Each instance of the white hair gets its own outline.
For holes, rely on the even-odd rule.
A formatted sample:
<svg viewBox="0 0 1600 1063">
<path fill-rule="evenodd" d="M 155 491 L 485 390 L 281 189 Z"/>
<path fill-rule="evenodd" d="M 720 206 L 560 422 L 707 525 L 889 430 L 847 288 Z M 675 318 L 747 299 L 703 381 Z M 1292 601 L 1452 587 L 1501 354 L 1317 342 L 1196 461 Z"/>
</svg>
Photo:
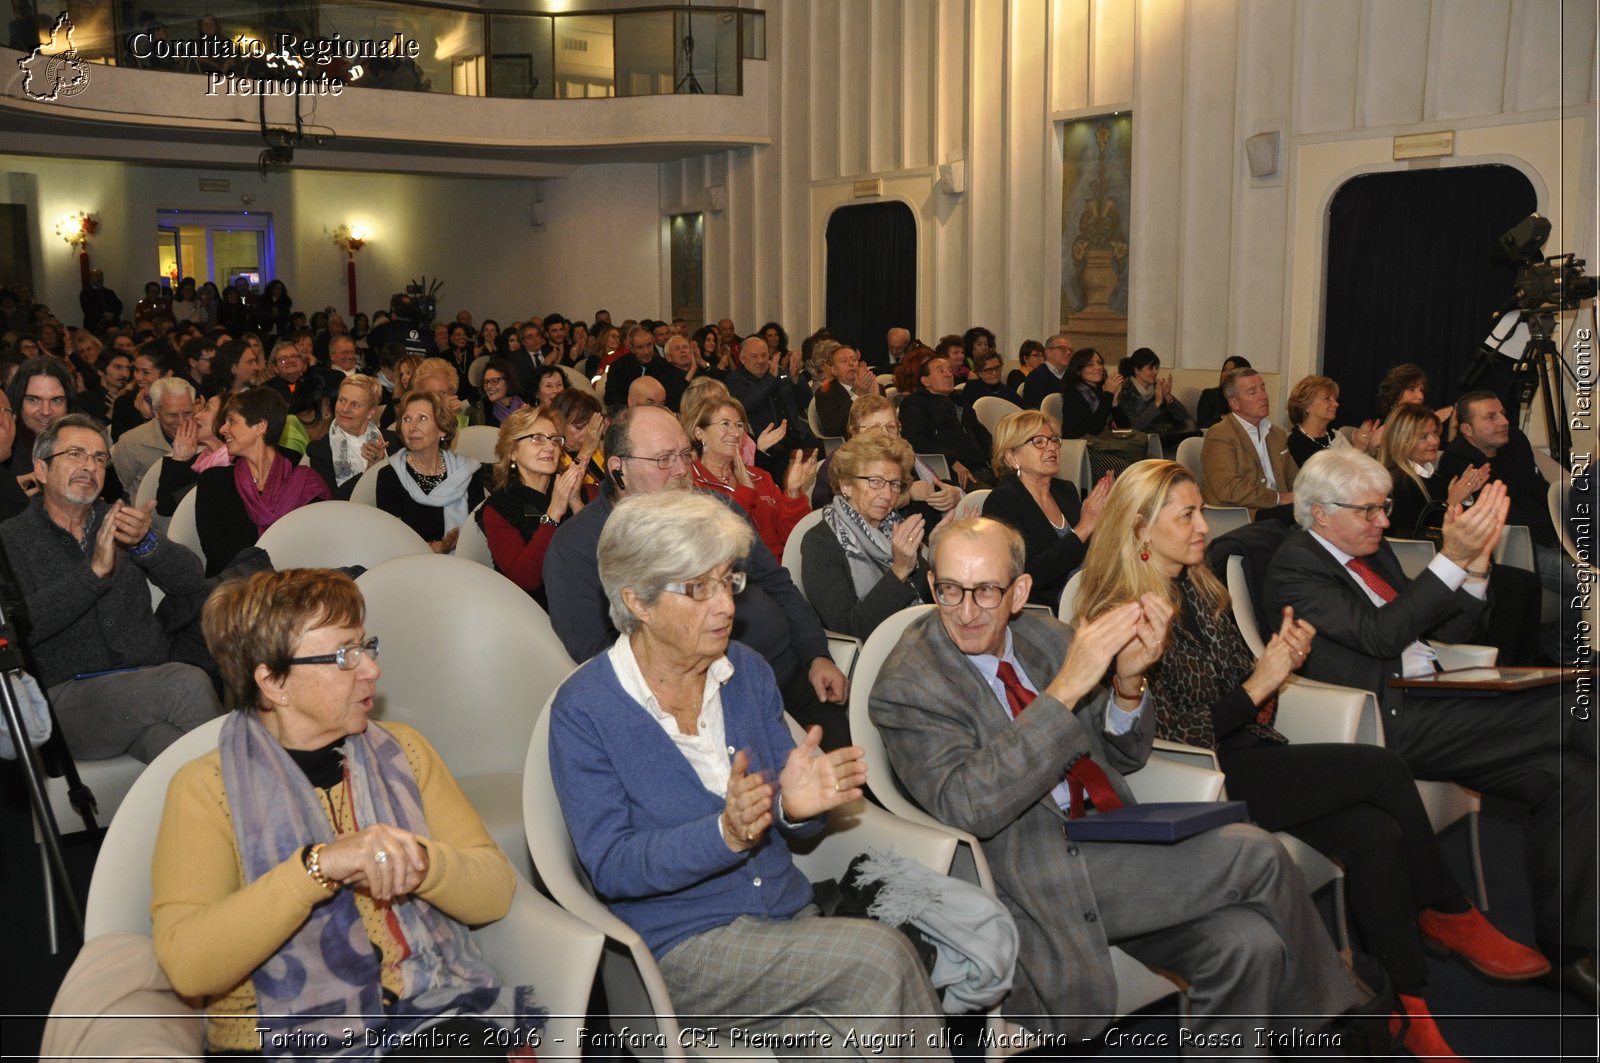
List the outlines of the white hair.
<svg viewBox="0 0 1600 1063">
<path fill-rule="evenodd" d="M 1326 507 L 1335 502 L 1349 503 L 1353 495 L 1371 492 L 1380 492 L 1387 496 L 1393 485 L 1391 474 L 1379 462 L 1354 448 L 1339 447 L 1318 452 L 1300 469 L 1293 484 L 1295 522 L 1303 528 L 1311 529 L 1316 521 L 1310 509 L 1317 504 Z"/>
<path fill-rule="evenodd" d="M 179 377 L 160 377 L 150 385 L 148 397 L 151 407 L 158 407 L 164 398 L 173 394 L 181 394 L 191 402 L 195 399 L 196 393 L 192 384 L 186 379 Z"/>
<path fill-rule="evenodd" d="M 755 537 L 751 525 L 718 499 L 701 491 L 671 489 L 642 495 L 631 494 L 618 503 L 606 521 L 597 548 L 599 574 L 613 624 L 624 636 L 633 633 L 641 624 L 623 600 L 623 589 L 628 589 L 647 607 L 660 600 L 667 582 L 691 580 L 723 564 L 747 556 Z"/>
</svg>

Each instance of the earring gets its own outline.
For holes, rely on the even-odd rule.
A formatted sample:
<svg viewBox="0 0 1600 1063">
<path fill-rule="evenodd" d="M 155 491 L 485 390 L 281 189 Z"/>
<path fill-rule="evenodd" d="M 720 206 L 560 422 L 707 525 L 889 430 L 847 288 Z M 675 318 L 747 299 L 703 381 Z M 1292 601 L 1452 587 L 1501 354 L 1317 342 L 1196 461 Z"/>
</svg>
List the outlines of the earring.
<svg viewBox="0 0 1600 1063">
<path fill-rule="evenodd" d="M 511 470 L 516 470 L 518 466 L 516 461 L 513 457 L 510 462 L 509 466 Z"/>
<path fill-rule="evenodd" d="M 1141 545 L 1139 556 L 1141 561 L 1147 562 L 1150 558 L 1148 542 Z"/>
</svg>

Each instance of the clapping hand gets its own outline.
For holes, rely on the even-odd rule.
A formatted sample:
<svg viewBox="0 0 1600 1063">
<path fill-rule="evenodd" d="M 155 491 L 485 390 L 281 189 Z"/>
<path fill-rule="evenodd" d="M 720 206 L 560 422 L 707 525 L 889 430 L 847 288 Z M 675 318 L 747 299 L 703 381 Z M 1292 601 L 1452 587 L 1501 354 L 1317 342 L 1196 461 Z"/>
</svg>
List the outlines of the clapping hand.
<svg viewBox="0 0 1600 1063">
<path fill-rule="evenodd" d="M 579 489 L 585 469 L 584 465 L 574 464 L 553 478 L 551 486 L 550 502 L 545 514 L 558 523 L 569 510 L 576 512 L 582 508 L 581 495 Z"/>
<path fill-rule="evenodd" d="M 1487 563 L 1499 541 L 1509 509 L 1509 495 L 1503 482 L 1497 480 L 1485 485 L 1471 509 L 1463 509 L 1458 505 L 1446 510 L 1443 528 L 1443 540 L 1440 552 L 1459 566 L 1470 570 L 1477 561 L 1480 567 Z"/>
<path fill-rule="evenodd" d="M 742 852 L 755 847 L 772 823 L 772 787 L 764 783 L 760 774 L 748 771 L 748 753 L 740 749 L 735 755 L 730 767 L 730 775 L 721 825 L 725 843 L 734 852 Z"/>
<path fill-rule="evenodd" d="M 1246 692 L 1257 706 L 1264 703 L 1281 689 L 1290 674 L 1301 665 L 1309 654 L 1316 631 L 1309 623 L 1295 618 L 1292 607 L 1285 606 L 1282 623 L 1265 648 L 1252 674 L 1242 684 Z"/>
<path fill-rule="evenodd" d="M 138 545 L 150 531 L 151 523 L 151 515 L 157 505 L 154 499 L 141 506 L 136 506 L 118 502 L 107 512 L 106 521 L 115 526 L 115 541 L 119 547 L 132 547 Z"/>
<path fill-rule="evenodd" d="M 787 434 L 787 421 L 783 420 L 762 430 L 756 440 L 757 450 L 765 451 L 783 440 Z"/>
<path fill-rule="evenodd" d="M 796 498 L 809 495 L 816 481 L 819 468 L 818 457 L 814 451 L 795 450 L 791 454 L 790 461 L 785 474 L 784 487 L 785 494 L 789 497 Z"/>
<path fill-rule="evenodd" d="M 1139 603 L 1143 613 L 1135 625 L 1134 636 L 1116 657 L 1116 676 L 1126 683 L 1138 678 L 1163 655 L 1171 623 L 1176 613 L 1174 606 L 1163 597 L 1150 592 L 1141 596 Z"/>
<path fill-rule="evenodd" d="M 1459 508 L 1464 501 L 1475 493 L 1488 481 L 1490 473 L 1489 462 L 1476 467 L 1469 465 L 1457 476 L 1450 481 L 1447 490 L 1447 508 Z"/>
<path fill-rule="evenodd" d="M 117 527 L 114 517 L 117 510 L 124 504 L 118 501 L 108 510 L 96 532 L 94 543 L 90 558 L 91 569 L 95 576 L 102 578 L 108 577 L 114 572 L 118 558 Z"/>
<path fill-rule="evenodd" d="M 925 520 L 921 514 L 914 514 L 895 525 L 891 533 L 892 571 L 896 578 L 904 581 L 910 578 L 918 563 L 925 530 Z"/>
<path fill-rule="evenodd" d="M 413 893 L 425 878 L 429 864 L 427 853 L 417 835 L 403 829 L 383 824 L 376 824 L 357 832 L 343 835 L 322 849 L 318 859 L 319 869 L 326 879 L 364 891 L 376 901 L 388 901 Z"/>
<path fill-rule="evenodd" d="M 1087 541 L 1094 530 L 1109 498 L 1113 483 L 1113 474 L 1107 471 L 1096 483 L 1084 500 L 1081 509 L 1079 521 L 1073 527 L 1074 534 L 1082 541 Z"/>
<path fill-rule="evenodd" d="M 948 515 L 952 513 L 965 494 L 959 487 L 940 482 L 936 484 L 930 484 L 928 492 L 923 500 L 934 510 Z"/>
<path fill-rule="evenodd" d="M 1091 620 L 1077 624 L 1067 657 L 1047 688 L 1049 694 L 1071 709 L 1100 682 L 1114 659 L 1138 634 L 1144 611 L 1140 602 L 1129 601 L 1110 609 Z"/>
<path fill-rule="evenodd" d="M 1124 378 L 1120 373 L 1114 372 L 1109 372 L 1105 381 L 1104 388 L 1105 392 L 1112 396 L 1114 401 L 1119 396 L 1124 382 Z"/>
<path fill-rule="evenodd" d="M 807 732 L 804 740 L 790 752 L 779 778 L 779 789 L 783 796 L 783 811 L 786 819 L 792 823 L 807 819 L 862 797 L 867 771 L 862 748 L 853 746 L 822 753 L 820 748 L 823 732 L 821 726 L 812 726 Z"/>
</svg>

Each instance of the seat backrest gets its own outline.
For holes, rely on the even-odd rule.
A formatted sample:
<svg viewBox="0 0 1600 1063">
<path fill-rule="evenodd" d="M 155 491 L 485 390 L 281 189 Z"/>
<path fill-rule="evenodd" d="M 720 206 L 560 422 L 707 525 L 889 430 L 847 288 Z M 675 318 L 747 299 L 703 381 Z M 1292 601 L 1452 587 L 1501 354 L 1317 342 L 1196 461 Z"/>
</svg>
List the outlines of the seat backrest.
<svg viewBox="0 0 1600 1063">
<path fill-rule="evenodd" d="M 819 437 L 829 435 L 822 428 L 817 412 L 817 401 L 814 395 L 806 407 L 806 416 L 808 425 L 812 433 Z"/>
<path fill-rule="evenodd" d="M 971 491 L 965 494 L 956 507 L 955 514 L 956 519 L 982 515 L 984 505 L 991 492 L 990 489 L 985 488 Z"/>
<path fill-rule="evenodd" d="M 479 524 L 479 518 L 482 508 L 481 503 L 479 508 L 462 524 L 454 556 L 488 567 L 494 567 L 491 553 L 484 533 Z"/>
<path fill-rule="evenodd" d="M 1397 558 L 1407 579 L 1413 579 L 1421 573 L 1432 560 L 1436 552 L 1434 544 L 1428 540 L 1403 539 L 1386 537 Z"/>
<path fill-rule="evenodd" d="M 937 821 L 917 807 L 900 787 L 879 734 L 871 720 L 869 708 L 871 691 L 884 664 L 911 623 L 936 609 L 931 605 L 919 605 L 902 609 L 882 621 L 866 640 L 857 656 L 849 694 L 849 716 L 852 741 L 864 749 L 870 789 L 874 800 L 895 815 L 926 825 L 937 825 Z"/>
<path fill-rule="evenodd" d="M 1088 444 L 1086 439 L 1063 439 L 1056 478 L 1071 482 L 1078 488 L 1080 496 L 1086 494 L 1092 484 L 1094 478 L 1088 458 Z"/>
<path fill-rule="evenodd" d="M 367 603 L 368 631 L 382 639 L 384 676 L 378 682 L 378 718 L 412 723 L 430 738 L 456 777 L 520 772 L 538 708 L 573 666 L 544 611 L 526 593 L 499 573 L 460 558 L 430 554 L 394 558 L 368 570 L 357 580 Z"/>
<path fill-rule="evenodd" d="M 151 864 L 169 783 L 180 767 L 216 748 L 225 717 L 218 717 L 183 735 L 146 766 L 118 808 L 103 839 L 96 861 L 84 912 L 86 940 L 116 930 L 150 936 Z"/>
<path fill-rule="evenodd" d="M 1219 536 L 1251 523 L 1249 510 L 1243 507 L 1205 505 L 1202 510 L 1208 525 L 1207 540 L 1208 544 Z"/>
<path fill-rule="evenodd" d="M 1057 617 L 1062 623 L 1072 624 L 1083 573 L 1080 568 L 1068 581 L 1064 588 L 1058 606 Z"/>
<path fill-rule="evenodd" d="M 597 396 L 593 384 L 581 371 L 571 365 L 559 365 L 558 367 L 567 381 L 569 386 Z"/>
<path fill-rule="evenodd" d="M 482 386 L 482 379 L 491 355 L 483 354 L 472 360 L 467 369 L 467 383 L 476 389 Z"/>
<path fill-rule="evenodd" d="M 157 499 L 162 464 L 159 460 L 147 469 L 139 481 L 133 500 L 135 506 L 142 507 Z M 170 525 L 171 518 L 161 516 L 158 512 L 152 512 L 152 523 L 159 530 L 166 533 Z"/>
<path fill-rule="evenodd" d="M 170 521 L 166 533 L 170 540 L 188 548 L 198 557 L 205 558 L 198 534 L 195 512 L 197 491 L 191 488 L 179 502 Z"/>
<path fill-rule="evenodd" d="M 1060 425 L 1062 417 L 1063 397 L 1060 392 L 1053 392 L 1044 398 L 1040 408 L 1043 413 L 1052 418 Z"/>
<path fill-rule="evenodd" d="M 270 526 L 256 544 L 270 556 L 274 568 L 337 567 L 358 565 L 368 569 L 395 557 L 431 553 L 427 542 L 401 520 L 377 508 L 349 501 L 325 500 L 290 512 Z"/>
<path fill-rule="evenodd" d="M 451 448 L 455 453 L 487 465 L 493 465 L 496 460 L 495 448 L 499 437 L 499 428 L 487 425 L 470 425 L 459 431 Z"/>
<path fill-rule="evenodd" d="M 1238 555 L 1230 555 L 1226 561 L 1227 588 L 1235 621 L 1251 652 L 1258 657 L 1264 652 L 1265 645 L 1255 613 L 1242 557 Z"/>
<path fill-rule="evenodd" d="M 1005 416 L 1018 411 L 1022 408 L 1005 399 L 993 395 L 979 397 L 973 405 L 975 416 L 984 429 L 992 434 L 998 424 Z"/>
<path fill-rule="evenodd" d="M 387 465 L 387 461 L 381 461 L 366 470 L 359 478 L 349 498 L 350 502 L 376 507 L 377 503 L 376 488 L 376 481 L 382 469 Z"/>
<path fill-rule="evenodd" d="M 1179 442 L 1176 453 L 1176 461 L 1186 469 L 1199 485 L 1202 481 L 1202 465 L 1203 437 L 1190 437 Z"/>
<path fill-rule="evenodd" d="M 785 544 L 781 564 L 788 571 L 793 582 L 804 596 L 805 592 L 802 571 L 802 540 L 809 531 L 823 520 L 826 513 L 826 508 L 811 511 L 795 524 Z"/>
</svg>

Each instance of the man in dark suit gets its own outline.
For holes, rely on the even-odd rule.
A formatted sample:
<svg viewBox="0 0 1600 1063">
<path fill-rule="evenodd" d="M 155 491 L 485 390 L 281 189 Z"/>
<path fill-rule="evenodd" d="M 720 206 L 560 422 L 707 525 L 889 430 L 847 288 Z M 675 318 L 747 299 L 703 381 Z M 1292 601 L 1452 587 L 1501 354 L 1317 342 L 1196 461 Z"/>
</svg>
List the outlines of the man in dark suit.
<svg viewBox="0 0 1600 1063">
<path fill-rule="evenodd" d="M 1040 409 L 1045 398 L 1063 390 L 1066 368 L 1074 353 L 1069 338 L 1063 334 L 1056 334 L 1045 342 L 1045 361 L 1036 366 L 1023 383 L 1020 397 L 1024 408 Z"/>
<path fill-rule="evenodd" d="M 1187 1029 L 1214 1047 L 1237 1035 L 1251 1046 L 1265 1016 L 1306 1029 L 1357 1004 L 1359 999 L 1307 895 L 1304 881 L 1277 840 L 1252 825 L 1230 824 L 1169 846 L 1075 841 L 1062 830 L 1080 804 L 1073 785 L 1085 774 L 1105 781 L 1094 804 L 1102 810 L 1136 802 L 1123 777 L 1145 766 L 1155 731 L 1143 673 L 1161 654 L 1174 609 L 1155 594 L 1123 605 L 1076 629 L 1022 612 L 1032 581 L 1023 571 L 1023 545 L 1015 532 L 990 518 L 971 518 L 950 524 L 935 537 L 932 583 L 939 610 L 913 622 L 881 670 L 869 706 L 897 775 L 912 797 L 940 821 L 976 835 L 1021 934 L 1015 987 L 1003 1006 L 1008 1016 L 1048 1036 L 1092 1037 L 1114 1012 L 1117 992 L 1109 946 L 1116 944 L 1143 962 L 1179 973 L 1190 982 Z M 1097 780 L 1083 779 L 1093 797 Z M 1110 672 L 1111 690 L 1098 684 Z"/>
<path fill-rule="evenodd" d="M 757 455 L 757 464 L 777 478 L 781 478 L 795 449 L 819 447 L 819 441 L 810 431 L 803 412 L 796 408 L 792 391 L 787 382 L 774 375 L 770 350 L 765 340 L 758 335 L 752 335 L 740 344 L 738 350 L 739 367 L 728 373 L 725 382 L 731 395 L 740 401 L 746 410 L 750 433 L 760 442 L 770 428 L 783 427 L 783 438 L 769 442 Z"/>
<path fill-rule="evenodd" d="M 1438 662 L 1425 637 L 1456 643 L 1482 637 L 1488 614 L 1488 574 L 1509 507 L 1507 488 L 1496 481 L 1483 488 L 1474 507 L 1447 515 L 1441 549 L 1425 571 L 1408 581 L 1385 539 L 1390 475 L 1376 461 L 1350 448 L 1319 453 L 1301 471 L 1295 485 L 1297 529 L 1284 540 L 1268 568 L 1265 598 L 1271 614 L 1289 606 L 1318 632 L 1301 673 L 1310 678 L 1372 690 L 1382 706 L 1386 745 L 1403 755 L 1417 779 L 1447 779 L 1530 806 L 1528 849 L 1539 948 L 1561 967 L 1562 982 L 1594 1001 L 1593 943 L 1596 931 L 1596 773 L 1593 714 L 1579 705 L 1567 710 L 1553 686 L 1487 697 L 1422 695 L 1388 685 L 1389 678 L 1430 676 Z M 1422 933 L 1447 946 L 1452 943 L 1448 918 L 1422 921 Z"/>
<path fill-rule="evenodd" d="M 641 377 L 648 376 L 661 382 L 664 390 L 674 374 L 672 367 L 657 353 L 652 331 L 639 324 L 631 329 L 628 336 L 630 353 L 619 357 L 611 364 L 606 375 L 604 402 L 608 409 L 627 404 L 630 386 Z"/>
</svg>

